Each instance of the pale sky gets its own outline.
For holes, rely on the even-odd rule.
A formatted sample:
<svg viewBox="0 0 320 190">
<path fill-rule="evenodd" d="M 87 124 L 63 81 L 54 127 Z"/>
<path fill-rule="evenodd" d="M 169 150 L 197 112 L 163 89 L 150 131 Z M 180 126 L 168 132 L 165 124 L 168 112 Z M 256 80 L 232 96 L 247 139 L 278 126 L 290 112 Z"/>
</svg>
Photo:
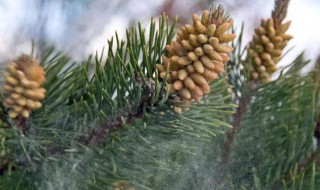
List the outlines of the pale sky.
<svg viewBox="0 0 320 190">
<path fill-rule="evenodd" d="M 94 0 L 88 7 L 88 0 L 78 0 L 77 3 L 67 3 L 63 0 L 51 0 L 45 1 L 45 6 L 39 10 L 41 0 L 1 0 L 0 5 L 0 41 L 2 42 L 0 46 L 0 63 L 21 53 L 30 53 L 31 38 L 37 40 L 40 35 L 44 35 L 47 40 L 57 45 L 59 49 L 66 50 L 74 59 L 79 60 L 96 51 L 100 51 L 116 30 L 121 35 L 125 35 L 125 30 L 131 19 L 137 20 L 141 20 L 144 26 L 147 26 L 151 16 L 154 14 L 154 10 L 159 7 L 164 0 L 146 0 L 142 1 L 136 0 L 127 0 L 120 10 L 116 10 L 115 8 L 119 1 Z M 306 50 L 306 55 L 313 60 L 317 57 L 320 51 L 320 25 L 317 20 L 320 18 L 320 0 L 291 0 L 287 20 L 292 20 L 292 25 L 288 32 L 295 37 L 288 45 L 296 47 L 294 49 L 280 65 L 283 65 L 292 60 L 301 50 Z M 259 19 L 269 17 L 273 8 L 273 0 L 264 0 L 248 1 L 243 0 L 242 4 L 240 0 L 220 0 L 219 2 L 227 8 L 235 3 L 240 4 L 239 8 L 234 10 L 229 11 L 235 22 L 238 27 L 244 20 L 246 25 L 245 38 L 246 41 L 250 40 L 252 33 L 252 24 L 258 24 Z"/>
</svg>

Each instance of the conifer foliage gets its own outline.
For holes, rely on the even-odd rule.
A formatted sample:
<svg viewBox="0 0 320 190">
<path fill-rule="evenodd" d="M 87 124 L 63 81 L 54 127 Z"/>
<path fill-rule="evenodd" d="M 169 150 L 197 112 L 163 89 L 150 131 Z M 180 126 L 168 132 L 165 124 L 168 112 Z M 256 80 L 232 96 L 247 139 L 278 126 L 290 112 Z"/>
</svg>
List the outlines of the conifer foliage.
<svg viewBox="0 0 320 190">
<path fill-rule="evenodd" d="M 314 70 L 304 76 L 299 73 L 307 63 L 302 53 L 287 67 L 281 70 L 276 65 L 285 54 L 291 36 L 287 34 L 291 21 L 285 21 L 290 0 L 277 0 L 270 18 L 262 20 L 250 42 L 245 46 L 242 41 L 243 27 L 240 31 L 232 27 L 234 22 L 220 5 L 203 11 L 201 16 L 192 15 L 192 22 L 175 31 L 175 22 L 171 23 L 165 15 L 160 16 L 158 21 L 151 19 L 150 29 L 146 30 L 140 24 L 127 30 L 125 39 L 121 40 L 117 34 L 109 40 L 101 54 L 89 55 L 87 59 L 79 63 L 53 47 L 42 50 L 36 54 L 18 56 L 8 63 L 0 93 L 0 189 L 110 189 L 114 190 L 167 189 L 317 189 L 320 185 L 319 151 L 314 143 L 319 136 L 320 99 L 319 60 Z M 280 70 L 280 77 L 271 81 L 271 74 Z"/>
</svg>

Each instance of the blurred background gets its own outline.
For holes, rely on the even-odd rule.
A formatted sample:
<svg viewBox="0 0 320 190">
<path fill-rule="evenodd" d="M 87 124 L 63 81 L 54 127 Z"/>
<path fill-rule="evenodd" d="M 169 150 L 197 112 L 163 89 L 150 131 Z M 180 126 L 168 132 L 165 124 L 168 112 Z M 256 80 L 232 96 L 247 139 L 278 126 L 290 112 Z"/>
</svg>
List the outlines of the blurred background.
<svg viewBox="0 0 320 190">
<path fill-rule="evenodd" d="M 0 0 L 0 69 L 4 67 L 8 60 L 21 53 L 30 53 L 31 49 L 31 40 L 34 40 L 37 48 L 41 48 L 45 44 L 55 44 L 59 50 L 65 51 L 74 59 L 78 61 L 82 60 L 91 53 L 99 52 L 116 30 L 121 37 L 124 36 L 126 28 L 140 21 L 144 27 L 148 26 L 151 16 L 156 17 L 164 12 L 172 19 L 178 16 L 180 25 L 191 21 L 191 17 L 192 13 L 199 13 L 204 9 L 208 9 L 213 1 L 211 0 L 156 0 L 52 0 Z M 318 57 L 320 48 L 320 26 L 317 21 L 320 16 L 320 0 L 291 0 L 287 20 L 293 20 L 290 30 L 287 32 L 293 35 L 294 39 L 288 45 L 295 48 L 289 54 L 280 64 L 285 65 L 294 59 L 297 54 L 304 50 L 306 51 L 306 56 L 314 61 Z M 239 29 L 242 23 L 245 23 L 244 41 L 248 43 L 253 33 L 253 28 L 259 24 L 261 18 L 266 18 L 270 16 L 273 8 L 274 0 L 221 0 L 217 3 L 221 3 L 234 19 L 236 28 Z"/>
</svg>

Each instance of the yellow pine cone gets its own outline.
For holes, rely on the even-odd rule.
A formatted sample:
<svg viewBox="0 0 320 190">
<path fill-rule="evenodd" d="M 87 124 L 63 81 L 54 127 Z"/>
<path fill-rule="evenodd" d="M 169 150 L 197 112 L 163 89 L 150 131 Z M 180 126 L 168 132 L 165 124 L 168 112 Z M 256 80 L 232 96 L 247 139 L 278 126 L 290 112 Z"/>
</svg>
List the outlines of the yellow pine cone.
<svg viewBox="0 0 320 190">
<path fill-rule="evenodd" d="M 233 20 L 219 13 L 223 12 L 222 7 L 218 7 L 210 13 L 208 10 L 203 11 L 201 19 L 195 14 L 192 17 L 193 21 L 192 25 L 187 24 L 180 29 L 177 33 L 177 40 L 166 46 L 166 49 L 169 55 L 168 57 L 164 56 L 162 58 L 162 64 L 157 64 L 156 68 L 161 78 L 165 78 L 169 88 L 169 92 L 175 95 L 176 100 L 181 102 L 181 101 L 187 104 L 183 106 L 179 105 L 174 105 L 174 111 L 180 113 L 188 110 L 189 103 L 193 101 L 200 102 L 203 95 L 208 94 L 210 91 L 209 82 L 218 78 L 218 75 L 224 72 L 224 63 L 230 60 L 228 54 L 233 51 L 233 47 L 227 45 L 226 43 L 230 42 L 235 39 L 236 35 L 233 33 L 226 33 L 233 26 Z"/>
<path fill-rule="evenodd" d="M 255 33 L 253 37 L 253 40 L 249 43 L 248 54 L 251 60 L 252 65 L 254 69 L 251 73 L 251 80 L 257 80 L 259 79 L 263 82 L 270 82 L 270 75 L 277 71 L 278 69 L 276 65 L 279 61 L 283 51 L 287 44 L 289 40 L 293 38 L 292 36 L 285 33 L 288 29 L 291 23 L 291 21 L 281 24 L 275 25 L 273 20 L 274 19 L 270 18 L 267 20 L 262 19 L 260 26 L 255 29 Z"/>
<path fill-rule="evenodd" d="M 9 117 L 13 119 L 21 116 L 25 118 L 29 117 L 32 110 L 40 108 L 42 105 L 40 101 L 45 97 L 46 90 L 40 86 L 45 82 L 45 72 L 42 67 L 38 64 L 36 60 L 31 59 L 28 55 L 22 55 L 8 65 L 5 74 L 5 83 L 2 88 L 4 94 L 4 98 L 3 105 L 8 109 L 9 109 L 8 113 Z"/>
</svg>

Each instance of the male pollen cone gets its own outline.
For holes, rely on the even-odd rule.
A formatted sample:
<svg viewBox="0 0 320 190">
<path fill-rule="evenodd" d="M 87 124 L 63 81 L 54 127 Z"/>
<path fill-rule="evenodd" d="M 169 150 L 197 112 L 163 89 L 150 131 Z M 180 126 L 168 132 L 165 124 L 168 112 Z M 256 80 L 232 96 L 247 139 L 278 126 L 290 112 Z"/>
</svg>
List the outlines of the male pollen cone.
<svg viewBox="0 0 320 190">
<path fill-rule="evenodd" d="M 284 48 L 287 46 L 289 40 L 293 38 L 293 36 L 286 34 L 286 30 L 287 31 L 292 21 L 290 21 L 276 25 L 273 18 L 270 18 L 267 20 L 262 19 L 260 26 L 255 29 L 255 33 L 252 40 L 249 44 L 248 53 L 250 62 L 252 63 L 253 70 L 251 73 L 251 79 L 256 80 L 260 80 L 266 83 L 271 81 L 270 76 L 273 73 L 278 70 L 277 64 L 282 56 Z"/>
<path fill-rule="evenodd" d="M 200 19 L 195 13 L 192 17 L 193 21 L 192 25 L 187 24 L 180 29 L 177 33 L 177 39 L 166 46 L 166 49 L 169 55 L 168 57 L 164 56 L 162 58 L 162 64 L 157 64 L 156 68 L 161 78 L 166 76 L 166 81 L 168 84 L 170 93 L 175 96 L 175 101 L 180 102 L 184 102 L 186 106 L 181 106 L 181 103 L 174 106 L 174 110 L 179 113 L 189 110 L 188 104 L 193 101 L 200 102 L 203 95 L 210 93 L 210 88 L 209 83 L 217 78 L 219 74 L 224 73 L 224 63 L 230 60 L 229 53 L 233 52 L 233 47 L 227 45 L 227 43 L 235 39 L 236 35 L 233 33 L 228 33 L 228 30 L 233 26 L 233 20 L 224 15 L 221 5 L 210 12 L 208 10 L 204 10 Z"/>
<path fill-rule="evenodd" d="M 40 108 L 42 105 L 40 101 L 45 98 L 46 90 L 40 86 L 45 82 L 45 72 L 41 66 L 33 59 L 26 55 L 22 55 L 15 60 L 8 64 L 7 69 L 5 73 L 5 83 L 2 88 L 4 95 L 4 99 L 3 104 L 8 110 L 9 108 L 8 114 L 10 118 L 16 118 L 20 116 L 24 118 L 28 118 L 32 110 Z"/>
</svg>

